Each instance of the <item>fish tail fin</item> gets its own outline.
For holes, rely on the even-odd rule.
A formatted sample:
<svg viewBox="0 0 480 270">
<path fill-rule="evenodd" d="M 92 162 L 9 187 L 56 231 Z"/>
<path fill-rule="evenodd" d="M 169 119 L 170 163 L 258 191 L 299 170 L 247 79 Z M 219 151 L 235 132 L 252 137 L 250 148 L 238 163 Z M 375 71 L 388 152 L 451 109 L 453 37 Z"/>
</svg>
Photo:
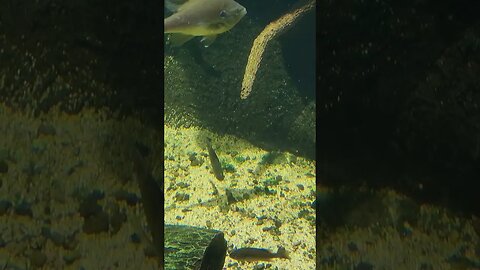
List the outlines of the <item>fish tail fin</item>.
<svg viewBox="0 0 480 270">
<path fill-rule="evenodd" d="M 289 255 L 285 248 L 283 247 L 279 247 L 277 253 L 278 258 L 281 258 L 290 259 Z"/>
</svg>

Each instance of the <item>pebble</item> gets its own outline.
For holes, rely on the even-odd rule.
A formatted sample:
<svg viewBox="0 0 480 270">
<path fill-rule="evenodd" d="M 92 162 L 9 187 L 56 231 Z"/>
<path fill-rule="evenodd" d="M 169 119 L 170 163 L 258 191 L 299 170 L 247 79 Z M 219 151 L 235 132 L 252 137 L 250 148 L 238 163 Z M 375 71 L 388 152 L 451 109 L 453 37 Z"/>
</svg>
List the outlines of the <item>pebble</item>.
<svg viewBox="0 0 480 270">
<path fill-rule="evenodd" d="M 264 263 L 260 263 L 260 264 L 255 265 L 253 269 L 256 270 L 261 270 L 266 269 L 265 265 Z"/>
<path fill-rule="evenodd" d="M 226 189 L 226 193 L 227 201 L 228 205 L 232 204 L 238 201 L 236 200 L 238 199 L 236 199 L 231 191 L 232 190 Z"/>
<path fill-rule="evenodd" d="M 176 193 L 175 197 L 175 201 L 179 202 L 180 201 L 188 201 L 190 196 L 189 195 L 189 194 L 179 192 L 177 193 Z"/>
</svg>

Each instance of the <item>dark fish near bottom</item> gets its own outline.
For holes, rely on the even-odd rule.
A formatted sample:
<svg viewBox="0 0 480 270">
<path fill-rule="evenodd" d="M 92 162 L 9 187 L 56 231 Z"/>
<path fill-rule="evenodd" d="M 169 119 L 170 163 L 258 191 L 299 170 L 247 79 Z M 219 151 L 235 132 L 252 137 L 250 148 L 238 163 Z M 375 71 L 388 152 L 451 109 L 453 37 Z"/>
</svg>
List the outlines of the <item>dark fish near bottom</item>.
<svg viewBox="0 0 480 270">
<path fill-rule="evenodd" d="M 211 140 L 210 138 L 206 138 L 207 140 L 207 147 L 209 155 L 209 159 L 210 159 L 213 172 L 215 176 L 218 180 L 222 180 L 224 179 L 223 170 L 220 163 L 219 159 L 211 145 Z"/>
<path fill-rule="evenodd" d="M 230 257 L 236 260 L 243 261 L 270 261 L 271 259 L 278 258 L 289 259 L 288 253 L 286 251 L 284 247 L 279 247 L 277 252 L 274 253 L 267 249 L 257 248 L 242 248 L 233 250 L 230 254 Z"/>
</svg>

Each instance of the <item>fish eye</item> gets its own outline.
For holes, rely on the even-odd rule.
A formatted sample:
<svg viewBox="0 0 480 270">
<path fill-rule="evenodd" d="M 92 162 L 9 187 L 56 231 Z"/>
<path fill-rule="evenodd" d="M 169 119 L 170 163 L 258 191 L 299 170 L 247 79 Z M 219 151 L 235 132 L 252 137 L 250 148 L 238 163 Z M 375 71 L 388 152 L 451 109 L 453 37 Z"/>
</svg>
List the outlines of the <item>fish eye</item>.
<svg viewBox="0 0 480 270">
<path fill-rule="evenodd" d="M 227 16 L 227 12 L 225 10 L 221 10 L 219 15 L 221 16 L 219 17 L 225 18 Z"/>
</svg>

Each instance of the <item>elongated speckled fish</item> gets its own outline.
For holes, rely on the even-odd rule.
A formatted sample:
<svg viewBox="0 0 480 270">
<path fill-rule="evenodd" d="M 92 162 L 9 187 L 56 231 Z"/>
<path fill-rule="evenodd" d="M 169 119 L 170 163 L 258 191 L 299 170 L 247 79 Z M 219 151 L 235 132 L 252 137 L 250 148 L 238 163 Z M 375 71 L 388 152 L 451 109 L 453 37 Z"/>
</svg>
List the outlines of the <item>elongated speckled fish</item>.
<svg viewBox="0 0 480 270">
<path fill-rule="evenodd" d="M 236 260 L 243 261 L 269 261 L 275 258 L 280 258 L 289 259 L 288 253 L 286 251 L 284 247 L 279 247 L 278 251 L 275 254 L 267 249 L 259 248 L 242 248 L 233 250 L 230 254 L 230 257 Z"/>
<path fill-rule="evenodd" d="M 211 162 L 212 168 L 212 170 L 215 176 L 218 180 L 222 180 L 224 179 L 223 170 L 220 162 L 218 157 L 211 144 L 211 140 L 210 138 L 206 138 L 207 144 L 207 148 L 209 153 L 209 157 Z"/>
<path fill-rule="evenodd" d="M 165 33 L 171 33 L 169 40 L 174 46 L 179 46 L 196 36 L 203 36 L 202 42 L 206 48 L 214 41 L 217 35 L 226 32 L 236 25 L 247 12 L 245 8 L 233 0 L 166 0 L 165 4 L 174 14 L 164 20 Z"/>
</svg>

